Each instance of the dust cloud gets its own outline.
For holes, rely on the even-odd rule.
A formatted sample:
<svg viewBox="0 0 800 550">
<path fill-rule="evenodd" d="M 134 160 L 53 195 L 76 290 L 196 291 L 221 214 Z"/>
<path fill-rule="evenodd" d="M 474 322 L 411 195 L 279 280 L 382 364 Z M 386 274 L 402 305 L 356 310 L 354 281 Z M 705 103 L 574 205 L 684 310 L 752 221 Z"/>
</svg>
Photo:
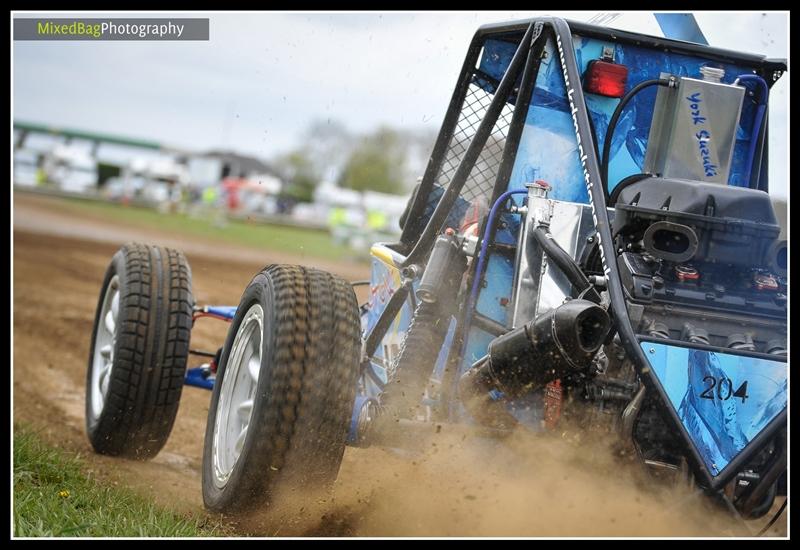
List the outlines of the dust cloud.
<svg viewBox="0 0 800 550">
<path fill-rule="evenodd" d="M 752 534 L 716 508 L 698 491 L 656 484 L 634 462 L 622 460 L 613 446 L 602 439 L 590 440 L 579 432 L 539 435 L 517 432 L 501 441 L 442 430 L 416 441 L 418 452 L 401 451 L 384 447 L 348 448 L 333 493 L 312 495 L 301 491 L 277 495 L 272 504 L 240 525 L 240 530 L 261 536 L 554 536 L 748 536 Z"/>
</svg>

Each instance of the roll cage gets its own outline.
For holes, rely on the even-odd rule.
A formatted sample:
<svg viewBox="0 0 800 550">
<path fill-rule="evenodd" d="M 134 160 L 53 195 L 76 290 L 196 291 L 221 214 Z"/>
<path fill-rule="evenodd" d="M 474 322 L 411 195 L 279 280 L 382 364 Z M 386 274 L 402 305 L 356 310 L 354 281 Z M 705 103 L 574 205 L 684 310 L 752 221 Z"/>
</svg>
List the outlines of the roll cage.
<svg viewBox="0 0 800 550">
<path fill-rule="evenodd" d="M 649 365 L 641 344 L 646 341 L 635 333 L 629 316 L 617 266 L 604 190 L 608 183 L 601 180 L 597 140 L 581 84 L 581 75 L 574 52 L 573 36 L 578 35 L 744 66 L 763 78 L 771 87 L 787 68 L 785 61 L 674 40 L 649 36 L 550 17 L 487 25 L 480 28 L 472 39 L 427 167 L 410 206 L 399 243 L 379 245 L 402 274 L 402 283 L 390 297 L 378 320 L 365 334 L 362 360 L 366 365 L 406 301 L 413 300 L 412 281 L 422 270 L 437 236 L 460 220 L 467 204 L 479 198 L 492 205 L 506 190 L 515 160 L 546 42 L 554 41 L 565 84 L 586 187 L 595 222 L 603 268 L 606 274 L 614 327 L 647 390 L 658 396 L 664 416 L 680 438 L 690 464 L 702 482 L 731 506 L 720 490 L 786 422 L 785 408 L 752 443 L 716 476 L 705 465 L 674 409 L 666 405 L 668 398 Z M 488 39 L 503 41 L 513 45 L 514 53 L 500 79 L 494 77 L 478 65 L 482 50 Z M 768 192 L 766 130 L 765 123 L 758 138 L 761 145 L 757 153 L 760 168 L 750 187 Z M 454 343 L 464 342 L 463 309 L 457 320 Z M 461 362 L 462 345 L 452 345 L 448 364 Z M 449 369 L 442 386 L 450 389 L 456 369 Z M 476 261 L 468 271 L 468 286 L 472 284 Z M 477 235 L 483 235 L 487 221 L 485 216 Z"/>
</svg>

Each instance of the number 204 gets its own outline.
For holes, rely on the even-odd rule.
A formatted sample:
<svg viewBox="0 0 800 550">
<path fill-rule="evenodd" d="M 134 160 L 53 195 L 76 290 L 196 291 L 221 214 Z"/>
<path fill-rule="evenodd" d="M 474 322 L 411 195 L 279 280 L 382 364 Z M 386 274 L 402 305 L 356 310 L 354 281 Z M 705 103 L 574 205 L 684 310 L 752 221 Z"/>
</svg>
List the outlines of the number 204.
<svg viewBox="0 0 800 550">
<path fill-rule="evenodd" d="M 748 381 L 744 381 L 734 392 L 734 385 L 731 379 L 726 377 L 716 378 L 712 376 L 705 376 L 703 380 L 708 385 L 700 395 L 701 398 L 713 400 L 718 399 L 724 401 L 732 397 L 741 398 L 743 404 L 748 397 L 747 390 Z"/>
</svg>

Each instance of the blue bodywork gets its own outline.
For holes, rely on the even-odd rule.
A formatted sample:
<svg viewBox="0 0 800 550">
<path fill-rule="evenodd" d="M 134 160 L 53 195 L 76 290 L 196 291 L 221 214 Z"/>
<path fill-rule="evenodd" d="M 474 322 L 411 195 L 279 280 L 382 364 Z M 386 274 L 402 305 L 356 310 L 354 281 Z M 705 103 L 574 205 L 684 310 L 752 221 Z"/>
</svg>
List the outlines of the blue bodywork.
<svg viewBox="0 0 800 550">
<path fill-rule="evenodd" d="M 525 183 L 541 179 L 551 184 L 550 199 L 589 204 L 582 166 L 577 154 L 578 147 L 561 69 L 554 43 L 551 39 L 546 45 L 514 164 L 507 189 L 525 189 Z M 693 77 L 700 77 L 700 67 L 708 64 L 725 69 L 724 83 L 732 83 L 739 74 L 752 73 L 752 68 L 708 61 L 700 58 L 578 36 L 574 36 L 575 54 L 580 70 L 584 71 L 590 61 L 601 57 L 603 47 L 613 47 L 616 62 L 624 64 L 630 69 L 626 91 L 643 81 L 660 77 L 662 72 Z M 616 183 L 628 176 L 642 172 L 656 95 L 656 89 L 649 89 L 635 95 L 619 122 L 614 134 L 609 165 L 609 181 Z M 511 293 L 514 270 L 490 260 L 486 275 L 487 287 L 481 291 L 476 310 L 490 318 L 503 322 L 505 311 L 495 300 L 482 298 L 484 294 L 495 296 Z M 737 132 L 729 185 L 745 186 L 744 172 L 757 108 L 753 101 L 745 101 Z M 501 79 L 516 49 L 515 44 L 499 40 L 487 40 L 479 68 L 497 80 Z M 609 120 L 619 100 L 587 94 L 587 104 L 595 127 L 598 149 L 602 149 Z M 472 328 L 461 372 L 466 371 L 475 359 L 484 355 L 490 336 Z M 509 230 L 495 238 L 516 243 L 519 219 L 509 215 Z M 514 199 L 519 205 L 523 198 Z"/>
<path fill-rule="evenodd" d="M 545 56 L 541 63 L 516 160 L 509 184 L 509 189 L 521 189 L 526 182 L 542 179 L 554 186 L 549 198 L 587 204 L 589 200 L 583 180 L 583 171 L 577 155 L 577 143 L 562 73 L 553 41 L 549 41 L 545 48 Z M 575 54 L 580 71 L 584 73 L 590 61 L 600 58 L 604 47 L 613 48 L 616 62 L 629 67 L 626 92 L 642 81 L 659 78 L 662 72 L 699 79 L 701 66 L 709 65 L 726 70 L 723 83 L 732 84 L 740 74 L 752 74 L 752 68 L 715 62 L 676 53 L 668 53 L 642 47 L 574 36 Z M 609 181 L 615 184 L 628 176 L 642 172 L 656 96 L 655 88 L 636 94 L 620 119 L 613 138 L 609 167 Z M 752 101 L 745 101 L 737 132 L 729 185 L 747 186 L 745 170 L 757 107 Z M 516 46 L 505 41 L 487 40 L 481 68 L 495 78 L 501 78 Z M 587 94 L 587 104 L 595 127 L 598 149 L 602 150 L 609 120 L 619 100 Z"/>
<path fill-rule="evenodd" d="M 788 384 L 788 370 L 785 362 L 675 346 L 643 341 L 642 346 L 661 385 L 709 471 L 716 476 L 773 420 L 787 407 Z"/>
<path fill-rule="evenodd" d="M 713 477 L 717 475 L 786 405 L 786 363 L 647 343 L 657 351 L 651 362 Z M 546 44 L 508 185 L 494 192 L 523 189 L 526 183 L 542 179 L 551 185 L 550 199 L 589 204 L 583 169 L 579 157 L 577 139 L 555 43 L 551 37 Z M 723 83 L 733 83 L 737 76 L 753 73 L 753 67 L 713 61 L 697 56 L 573 35 L 574 51 L 579 70 L 583 73 L 590 61 L 600 58 L 604 47 L 612 48 L 615 61 L 629 67 L 626 91 L 646 80 L 660 78 L 662 73 L 701 78 L 700 68 L 706 65 L 724 69 Z M 609 166 L 609 182 L 613 185 L 630 175 L 642 173 L 656 97 L 656 86 L 636 94 L 625 110 L 614 133 Z M 515 267 L 513 257 L 489 250 L 484 280 L 475 303 L 475 311 L 507 327 Z M 747 186 L 747 154 L 756 133 L 757 104 L 745 99 L 737 130 L 728 185 Z M 510 41 L 486 39 L 477 68 L 491 79 L 479 78 L 473 81 L 491 93 L 504 74 L 518 46 Z M 750 398 L 743 404 L 731 397 L 716 409 L 706 400 L 698 401 L 695 395 L 708 371 L 733 380 L 748 376 Z M 401 282 L 397 270 L 387 263 L 373 258 L 372 294 L 363 329 L 367 331 L 375 325 L 391 292 Z M 371 364 L 384 381 L 383 364 L 399 347 L 413 312 L 406 302 Z M 602 149 L 609 120 L 619 100 L 586 93 L 588 111 L 594 126 L 598 149 Z M 470 325 L 456 379 L 482 357 L 494 335 Z M 538 430 L 541 415 L 541 395 L 533 394 L 522 403 L 511 403 L 509 409 L 519 420 Z M 516 246 L 521 217 L 506 212 L 493 241 Z M 458 403 L 447 403 L 451 421 L 472 421 Z M 455 324 L 451 322 L 450 332 L 434 371 L 440 374 Z M 380 392 L 379 385 L 367 384 L 366 395 L 375 398 Z M 519 206 L 524 200 L 523 194 L 511 198 Z M 449 220 L 449 225 L 456 225 L 458 220 Z"/>
</svg>

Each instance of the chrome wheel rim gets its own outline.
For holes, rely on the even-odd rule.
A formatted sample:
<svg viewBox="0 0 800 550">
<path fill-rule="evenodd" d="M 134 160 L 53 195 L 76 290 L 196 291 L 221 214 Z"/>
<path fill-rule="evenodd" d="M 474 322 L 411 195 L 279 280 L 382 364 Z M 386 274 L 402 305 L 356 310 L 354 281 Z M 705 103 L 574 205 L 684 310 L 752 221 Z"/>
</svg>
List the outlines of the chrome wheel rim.
<svg viewBox="0 0 800 550">
<path fill-rule="evenodd" d="M 252 414 L 262 357 L 262 341 L 264 330 L 264 312 L 260 304 L 253 304 L 246 313 L 240 325 L 230 351 L 221 386 L 216 412 L 213 440 L 213 474 L 215 484 L 219 489 L 225 486 L 241 454 L 245 443 Z"/>
<path fill-rule="evenodd" d="M 114 349 L 116 344 L 120 296 L 120 285 L 118 275 L 114 275 L 109 283 L 104 296 L 94 343 L 94 354 L 92 360 L 92 370 L 90 386 L 90 412 L 93 420 L 97 420 L 102 413 L 106 402 L 114 363 Z"/>
</svg>

